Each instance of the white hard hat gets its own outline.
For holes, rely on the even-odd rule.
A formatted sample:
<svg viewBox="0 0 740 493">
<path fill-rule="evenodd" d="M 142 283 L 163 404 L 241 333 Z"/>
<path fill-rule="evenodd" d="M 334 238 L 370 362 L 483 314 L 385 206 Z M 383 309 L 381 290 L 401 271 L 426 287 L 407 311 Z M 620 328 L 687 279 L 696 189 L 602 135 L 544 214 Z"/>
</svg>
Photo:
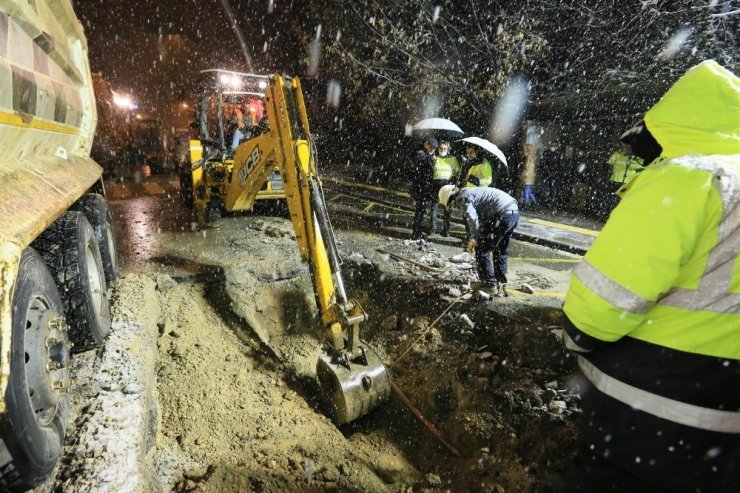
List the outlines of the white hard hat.
<svg viewBox="0 0 740 493">
<path fill-rule="evenodd" d="M 460 190 L 454 185 L 445 185 L 440 188 L 438 195 L 439 203 L 447 207 L 449 200 L 450 196 L 455 194 Z"/>
</svg>

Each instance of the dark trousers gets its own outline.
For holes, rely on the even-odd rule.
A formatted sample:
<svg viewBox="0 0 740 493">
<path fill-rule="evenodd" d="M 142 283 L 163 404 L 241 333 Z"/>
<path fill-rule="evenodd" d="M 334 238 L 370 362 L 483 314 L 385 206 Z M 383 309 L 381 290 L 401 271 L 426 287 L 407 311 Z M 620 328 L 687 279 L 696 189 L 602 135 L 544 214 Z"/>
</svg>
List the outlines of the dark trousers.
<svg viewBox="0 0 740 493">
<path fill-rule="evenodd" d="M 434 194 L 431 198 L 433 202 L 431 220 L 431 233 L 433 234 L 437 232 L 438 228 L 438 216 L 441 212 L 443 221 L 442 228 L 442 235 L 446 237 L 449 233 L 451 216 L 449 208 L 442 205 L 438 202 L 438 194 L 440 189 L 444 186 L 450 184 L 450 180 L 433 180 L 433 186 Z"/>
<path fill-rule="evenodd" d="M 420 239 L 422 232 L 422 225 L 427 208 L 432 204 L 431 197 L 428 195 L 422 195 L 415 197 L 415 212 L 412 227 L 412 239 Z"/>
<path fill-rule="evenodd" d="M 581 373 L 579 383 L 583 411 L 580 437 L 579 465 L 582 469 L 580 491 L 587 492 L 597 491 L 664 492 L 699 492 L 726 493 L 740 491 L 740 435 L 707 431 L 678 424 L 635 409 L 600 392 Z"/>
<path fill-rule="evenodd" d="M 507 283 L 508 259 L 508 248 L 511 237 L 518 224 L 520 216 L 518 212 L 513 214 L 505 213 L 489 224 L 481 225 L 475 249 L 478 274 L 480 281 L 486 284 L 492 284 L 496 282 L 503 284 Z"/>
</svg>

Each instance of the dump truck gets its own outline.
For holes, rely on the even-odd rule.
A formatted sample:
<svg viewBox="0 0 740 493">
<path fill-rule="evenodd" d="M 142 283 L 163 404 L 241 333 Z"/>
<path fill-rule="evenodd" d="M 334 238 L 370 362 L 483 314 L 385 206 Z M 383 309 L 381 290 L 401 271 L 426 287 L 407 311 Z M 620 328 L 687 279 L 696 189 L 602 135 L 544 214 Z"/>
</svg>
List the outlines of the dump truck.
<svg viewBox="0 0 740 493">
<path fill-rule="evenodd" d="M 0 491 L 24 491 L 41 483 L 51 474 L 61 453 L 69 409 L 69 364 L 71 352 L 101 345 L 112 324 L 106 288 L 119 278 L 115 240 L 102 179 L 102 168 L 89 157 L 96 124 L 96 110 L 85 35 L 69 0 L 4 0 L 0 2 L 0 181 L 4 187 L 1 195 L 0 234 L 0 397 Z"/>
<path fill-rule="evenodd" d="M 391 390 L 390 378 L 387 369 L 376 352 L 360 338 L 361 326 L 369 317 L 357 301 L 348 298 L 341 271 L 341 262 L 318 173 L 318 154 L 315 141 L 310 131 L 300 80 L 279 75 L 268 76 L 230 72 L 227 77 L 216 80 L 241 94 L 257 94 L 262 97 L 266 111 L 262 130 L 249 135 L 233 149 L 226 148 L 223 128 L 215 127 L 217 139 L 191 140 L 191 153 L 195 158 L 189 170 L 191 200 L 209 227 L 219 220 L 223 211 L 249 211 L 273 174 L 278 170 L 301 258 L 309 264 L 319 316 L 324 332 L 323 351 L 318 360 L 316 370 L 326 411 L 336 424 L 345 424 L 360 418 L 389 398 Z M 223 115 L 218 99 L 215 108 L 207 101 L 202 103 L 201 112 Z M 209 136 L 209 129 L 202 128 L 199 135 Z M 216 91 L 228 95 L 229 91 Z"/>
</svg>

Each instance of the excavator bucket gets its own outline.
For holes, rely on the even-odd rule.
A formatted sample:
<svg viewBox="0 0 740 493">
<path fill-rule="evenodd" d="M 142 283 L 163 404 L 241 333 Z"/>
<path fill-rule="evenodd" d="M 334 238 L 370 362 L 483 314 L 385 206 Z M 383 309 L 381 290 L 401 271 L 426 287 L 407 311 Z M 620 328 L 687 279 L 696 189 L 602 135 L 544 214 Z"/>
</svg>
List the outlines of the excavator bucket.
<svg viewBox="0 0 740 493">
<path fill-rule="evenodd" d="M 317 365 L 317 374 L 326 402 L 327 411 L 333 421 L 338 425 L 348 423 L 368 413 L 376 406 L 388 399 L 391 391 L 390 378 L 386 368 L 377 353 L 365 344 L 361 343 L 361 356 L 352 360 L 339 361 L 333 356 L 327 354 L 320 356 Z"/>
</svg>

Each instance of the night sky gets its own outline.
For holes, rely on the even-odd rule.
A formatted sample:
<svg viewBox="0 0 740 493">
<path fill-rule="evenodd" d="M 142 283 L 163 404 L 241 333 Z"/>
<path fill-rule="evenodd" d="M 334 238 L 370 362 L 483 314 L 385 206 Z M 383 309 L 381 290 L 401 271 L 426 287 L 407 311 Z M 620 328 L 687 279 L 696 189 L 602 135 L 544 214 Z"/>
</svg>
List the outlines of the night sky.
<svg viewBox="0 0 740 493">
<path fill-rule="evenodd" d="M 114 90 L 131 94 L 144 111 L 150 112 L 163 104 L 171 104 L 192 99 L 192 83 L 198 71 L 208 68 L 223 68 L 241 71 L 248 71 L 243 51 L 219 0 L 159 0 L 155 2 L 144 0 L 79 0 L 73 3 L 88 38 L 92 72 L 101 72 L 104 78 L 110 82 Z M 298 67 L 303 54 L 294 50 L 300 44 L 283 41 L 291 31 L 288 27 L 295 5 L 276 5 L 272 13 L 268 13 L 268 0 L 230 0 L 235 18 L 244 35 L 256 72 L 266 73 Z M 264 52 L 265 42 L 270 49 Z M 280 46 L 291 46 L 290 51 Z"/>
</svg>

